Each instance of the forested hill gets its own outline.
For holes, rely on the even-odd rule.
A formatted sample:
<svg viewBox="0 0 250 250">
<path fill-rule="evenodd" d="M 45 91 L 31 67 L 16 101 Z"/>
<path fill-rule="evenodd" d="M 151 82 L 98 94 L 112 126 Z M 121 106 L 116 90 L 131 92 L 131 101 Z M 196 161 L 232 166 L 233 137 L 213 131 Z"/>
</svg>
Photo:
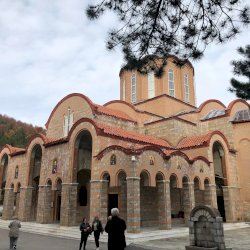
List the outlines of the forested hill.
<svg viewBox="0 0 250 250">
<path fill-rule="evenodd" d="M 5 115 L 0 115 L 0 149 L 4 144 L 9 144 L 15 147 L 20 147 L 22 148 L 26 146 L 29 141 L 29 138 L 33 135 L 37 133 L 45 133 L 45 131 L 43 128 L 35 126 L 35 128 L 33 125 L 18 121 Z"/>
</svg>

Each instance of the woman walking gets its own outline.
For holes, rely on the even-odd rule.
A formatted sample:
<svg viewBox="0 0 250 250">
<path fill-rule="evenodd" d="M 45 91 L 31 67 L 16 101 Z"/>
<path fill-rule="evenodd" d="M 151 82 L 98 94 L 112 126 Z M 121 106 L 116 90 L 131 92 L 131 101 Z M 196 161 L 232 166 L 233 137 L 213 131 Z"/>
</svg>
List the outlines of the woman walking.
<svg viewBox="0 0 250 250">
<path fill-rule="evenodd" d="M 83 250 L 86 250 L 87 239 L 89 235 L 90 233 L 91 235 L 91 227 L 89 223 L 88 223 L 86 218 L 84 217 L 81 224 L 80 223 L 81 238 L 79 250 L 83 249 L 82 248 L 83 243 L 84 243 L 84 247 Z"/>
<path fill-rule="evenodd" d="M 92 230 L 94 233 L 95 242 L 96 246 L 96 250 L 99 250 L 99 243 L 100 233 L 103 233 L 104 229 L 103 231 L 103 227 L 101 221 L 100 221 L 98 216 L 95 216 L 94 220 L 92 224 Z"/>
</svg>

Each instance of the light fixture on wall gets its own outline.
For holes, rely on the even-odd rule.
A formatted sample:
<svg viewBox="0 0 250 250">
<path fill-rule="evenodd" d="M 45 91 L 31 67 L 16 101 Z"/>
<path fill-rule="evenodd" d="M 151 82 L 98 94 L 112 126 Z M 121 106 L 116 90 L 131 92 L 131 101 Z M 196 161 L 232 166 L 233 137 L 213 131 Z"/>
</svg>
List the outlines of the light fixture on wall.
<svg viewBox="0 0 250 250">
<path fill-rule="evenodd" d="M 136 161 L 136 158 L 133 154 L 131 157 L 131 161 L 134 162 Z"/>
</svg>

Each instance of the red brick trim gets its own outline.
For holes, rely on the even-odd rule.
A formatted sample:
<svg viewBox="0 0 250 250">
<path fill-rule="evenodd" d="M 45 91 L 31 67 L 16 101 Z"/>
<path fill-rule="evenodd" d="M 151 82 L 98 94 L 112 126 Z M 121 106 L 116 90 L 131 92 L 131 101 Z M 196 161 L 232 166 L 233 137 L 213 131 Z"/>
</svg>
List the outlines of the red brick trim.
<svg viewBox="0 0 250 250">
<path fill-rule="evenodd" d="M 163 118 L 163 119 L 150 122 L 144 124 L 145 126 L 161 122 L 169 120 L 176 120 L 187 123 L 194 126 L 197 126 L 197 124 L 190 121 L 184 119 L 177 116 L 173 116 L 171 117 Z"/>
<path fill-rule="evenodd" d="M 104 104 L 103 106 L 105 106 L 105 107 L 111 104 L 115 103 L 119 103 L 124 104 L 128 106 L 134 110 L 135 111 L 137 111 L 134 106 L 133 104 L 132 106 L 132 104 L 122 100 L 113 100 L 111 101 L 110 101 Z"/>
<path fill-rule="evenodd" d="M 71 94 L 70 94 L 66 96 L 57 103 L 57 104 L 52 111 L 48 119 L 48 120 L 45 125 L 47 129 L 48 127 L 48 126 L 53 115 L 57 109 L 60 105 L 61 104 L 67 99 L 75 96 L 83 98 L 89 105 L 93 112 L 94 110 L 94 108 L 95 104 L 86 96 L 82 94 L 78 93 L 73 93 Z"/>
<path fill-rule="evenodd" d="M 198 108 L 200 111 L 201 112 L 204 107 L 208 104 L 214 102 L 218 103 L 219 104 L 224 108 L 226 108 L 226 107 L 221 101 L 214 99 L 211 99 L 207 100 L 205 102 L 201 103 L 199 107 Z"/>
<path fill-rule="evenodd" d="M 105 154 L 111 152 L 109 151 L 116 150 L 121 151 L 128 155 L 139 155 L 146 151 L 147 150 L 151 150 L 159 153 L 163 158 L 168 159 L 169 159 L 169 156 L 166 155 L 162 150 L 162 149 L 156 146 L 149 145 L 143 146 L 139 148 L 131 148 L 133 147 L 127 148 L 117 145 L 112 145 L 108 147 L 99 152 L 95 157 L 99 160 L 102 159 Z"/>
<path fill-rule="evenodd" d="M 226 112 L 229 116 L 231 113 L 231 111 L 233 107 L 236 103 L 240 102 L 244 104 L 249 108 L 250 108 L 250 104 L 246 101 L 242 99 L 237 99 L 233 101 L 229 103 L 229 104 L 226 110 Z"/>
<path fill-rule="evenodd" d="M 153 100 L 158 99 L 165 96 L 166 97 L 167 97 L 181 103 L 193 108 L 197 108 L 196 107 L 192 105 L 181 100 L 166 94 L 161 94 L 163 95 L 156 96 L 152 98 L 144 100 L 140 102 L 134 104 L 135 106 L 139 105 L 143 103 L 149 102 Z"/>
<path fill-rule="evenodd" d="M 193 159 L 189 160 L 193 163 L 196 161 L 200 160 L 204 162 L 205 162 L 209 167 L 211 163 L 206 157 L 202 156 L 196 156 L 198 157 L 194 157 Z"/>
</svg>

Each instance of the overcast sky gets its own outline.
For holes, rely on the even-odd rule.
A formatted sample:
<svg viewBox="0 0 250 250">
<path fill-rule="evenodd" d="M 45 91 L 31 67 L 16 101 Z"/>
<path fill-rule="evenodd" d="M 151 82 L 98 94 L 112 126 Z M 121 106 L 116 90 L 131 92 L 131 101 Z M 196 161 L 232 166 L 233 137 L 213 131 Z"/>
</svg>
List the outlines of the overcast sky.
<svg viewBox="0 0 250 250">
<path fill-rule="evenodd" d="M 111 53 L 105 49 L 105 42 L 107 29 L 112 27 L 116 21 L 114 16 L 110 14 L 95 22 L 88 21 L 84 11 L 87 5 L 87 0 L 0 0 L 0 7 L 1 12 L 0 21 L 0 113 L 34 125 L 44 126 L 55 105 L 65 96 L 74 92 L 79 92 L 89 97 L 94 103 L 103 104 L 110 100 L 119 99 L 119 71 L 122 64 L 122 55 L 119 50 Z M 206 51 L 203 59 L 193 64 L 195 68 L 196 89 L 198 105 L 208 99 L 219 99 L 226 105 L 236 97 L 228 92 L 229 80 L 232 76 L 232 67 L 229 62 L 239 57 L 236 51 L 237 47 L 246 45 L 250 39 L 249 30 L 245 29 L 238 38 L 223 46 L 212 46 Z"/>
</svg>

